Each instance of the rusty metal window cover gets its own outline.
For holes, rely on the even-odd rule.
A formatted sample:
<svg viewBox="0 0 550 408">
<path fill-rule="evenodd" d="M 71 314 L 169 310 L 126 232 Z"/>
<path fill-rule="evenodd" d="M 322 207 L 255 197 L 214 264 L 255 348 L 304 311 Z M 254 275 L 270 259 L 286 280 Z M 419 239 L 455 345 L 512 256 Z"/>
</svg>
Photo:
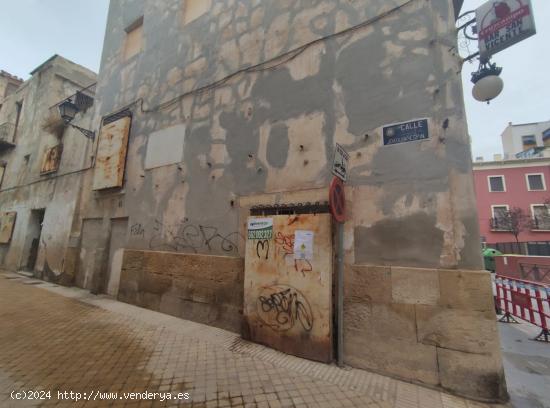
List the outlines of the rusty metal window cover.
<svg viewBox="0 0 550 408">
<path fill-rule="evenodd" d="M 307 202 L 305 203 L 294 203 L 271 205 L 261 205 L 255 206 L 250 209 L 250 214 L 253 216 L 284 215 L 303 214 L 318 214 L 329 213 L 329 202 L 314 202 L 316 203 Z"/>
<path fill-rule="evenodd" d="M 5 212 L 0 214 L 0 244 L 6 244 L 10 243 L 12 236 L 16 220 L 17 212 Z"/>
<path fill-rule="evenodd" d="M 116 120 L 102 126 L 99 134 L 93 182 L 93 190 L 102 190 L 114 188 L 119 188 L 123 186 L 127 155 L 128 142 L 131 124 L 131 116 L 124 115 Z"/>
<path fill-rule="evenodd" d="M 53 173 L 58 171 L 61 160 L 63 149 L 63 144 L 59 144 L 49 148 L 44 152 L 43 160 L 40 173 L 41 175 L 45 175 Z"/>
<path fill-rule="evenodd" d="M 112 123 L 124 117 L 128 117 L 132 118 L 133 114 L 131 113 L 133 112 L 128 109 L 126 109 L 111 115 L 104 118 L 102 123 L 105 125 Z"/>
</svg>

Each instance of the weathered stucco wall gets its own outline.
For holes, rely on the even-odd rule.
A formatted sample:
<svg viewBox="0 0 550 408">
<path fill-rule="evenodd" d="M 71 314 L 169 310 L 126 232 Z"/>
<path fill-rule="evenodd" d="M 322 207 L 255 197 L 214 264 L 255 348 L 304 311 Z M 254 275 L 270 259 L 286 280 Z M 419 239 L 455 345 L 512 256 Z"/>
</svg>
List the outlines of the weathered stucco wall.
<svg viewBox="0 0 550 408">
<path fill-rule="evenodd" d="M 0 159 L 6 163 L 6 169 L 0 190 L 0 210 L 5 211 L 17 211 L 17 219 L 10 244 L 0 246 L 0 260 L 3 266 L 12 269 L 27 268 L 34 232 L 38 230 L 38 224 L 33 217 L 32 210 L 45 209 L 37 259 L 34 268 L 37 276 L 67 284 L 71 284 L 73 271 L 67 270 L 66 255 L 75 210 L 80 199 L 81 170 L 91 165 L 92 144 L 77 131 L 67 128 L 55 134 L 44 129 L 44 125 L 52 112 L 51 107 L 79 90 L 92 84 L 96 78 L 94 73 L 56 55 L 36 70 L 17 92 L 5 99 L 0 116 L 0 123 L 16 123 L 16 103 L 23 103 L 13 148 L 2 150 Z M 41 174 L 45 151 L 59 144 L 63 144 L 63 150 L 57 171 L 47 174 Z M 93 111 L 89 110 L 86 114 L 76 116 L 74 123 L 87 128 L 92 128 Z"/>
<path fill-rule="evenodd" d="M 182 4 L 175 0 L 161 10 L 148 1 L 112 2 L 98 90 L 101 117 L 143 97 L 143 109 L 156 111 L 144 114 L 137 104 L 134 114 L 127 165 L 124 204 L 133 224 L 141 223 L 145 234 L 129 238 L 132 248 L 196 251 L 200 253 L 223 253 L 221 248 L 178 239 L 177 229 L 187 224 L 216 227 L 222 237 L 238 232 L 237 211 L 230 204 L 238 196 L 327 186 L 331 176 L 329 166 L 335 141 L 344 144 L 352 155 L 351 194 L 356 205 L 347 238 L 358 263 L 397 264 L 425 267 L 481 268 L 470 169 L 470 153 L 462 103 L 459 58 L 448 49 L 454 42 L 453 9 L 446 2 L 431 3 L 415 2 L 364 28 L 311 46 L 278 69 L 240 75 L 213 90 L 176 100 L 162 111 L 153 109 L 160 103 L 246 67 L 264 61 L 328 34 L 339 32 L 404 2 L 362 1 L 344 5 L 331 0 L 299 6 L 291 2 L 257 3 L 241 1 L 230 7 L 224 1 L 216 2 L 211 11 L 186 25 L 181 22 Z M 184 149 L 181 163 L 147 170 L 144 165 L 149 135 L 156 131 L 185 122 Z M 381 147 L 380 126 L 420 117 L 430 117 L 432 136 L 427 142 Z M 144 14 L 142 53 L 125 62 L 121 55 L 127 26 Z M 410 239 L 422 230 L 423 240 Z"/>
<path fill-rule="evenodd" d="M 326 196 L 334 144 L 341 143 L 351 154 L 351 172 L 347 189 L 350 210 L 345 229 L 346 282 L 367 282 L 371 270 L 386 271 L 372 290 L 386 293 L 381 301 L 364 291 L 346 295 L 346 362 L 483 399 L 502 398 L 502 368 L 498 349 L 473 350 L 467 337 L 476 331 L 484 344 L 496 344 L 495 324 L 485 303 L 480 310 L 464 289 L 455 303 L 446 303 L 441 281 L 454 277 L 479 283 L 482 300 L 490 302 L 489 276 L 476 272 L 482 268 L 469 147 L 460 77 L 461 61 L 456 52 L 455 11 L 451 2 L 365 0 L 350 2 L 331 0 L 291 1 L 221 0 L 188 23 L 182 1 L 164 1 L 162 9 L 153 0 L 128 0 L 111 2 L 98 86 L 98 120 L 127 107 L 133 112 L 123 189 L 92 192 L 85 187 L 80 210 L 85 223 L 97 219 L 103 244 L 109 241 L 110 219 L 128 217 L 126 249 L 243 257 L 247 209 L 254 204 L 316 201 Z M 428 117 L 430 140 L 383 147 L 382 125 Z M 102 243 L 97 256 L 105 266 L 96 273 L 109 274 L 110 266 Z M 142 21 L 140 31 L 131 33 L 132 57 L 125 53 L 128 32 Z M 447 341 L 461 326 L 467 335 L 449 345 Z M 455 362 L 472 361 L 468 372 Z M 380 350 L 385 360 L 380 360 L 369 350 Z M 92 267 L 80 273 L 93 277 Z M 388 336 L 398 339 L 387 348 Z M 110 281 L 106 275 L 96 281 Z"/>
</svg>

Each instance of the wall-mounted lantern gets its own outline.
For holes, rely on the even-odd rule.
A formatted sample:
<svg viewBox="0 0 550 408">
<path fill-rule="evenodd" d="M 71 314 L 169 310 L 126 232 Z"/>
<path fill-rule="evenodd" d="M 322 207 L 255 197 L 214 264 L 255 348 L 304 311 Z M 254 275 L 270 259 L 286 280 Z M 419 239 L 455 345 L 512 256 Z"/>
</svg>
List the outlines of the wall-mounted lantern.
<svg viewBox="0 0 550 408">
<path fill-rule="evenodd" d="M 58 107 L 60 115 L 64 122 L 66 124 L 78 130 L 87 138 L 93 140 L 95 139 L 95 132 L 75 125 L 71 123 L 74 118 L 79 111 L 78 107 L 74 104 L 70 98 L 60 104 Z"/>
</svg>

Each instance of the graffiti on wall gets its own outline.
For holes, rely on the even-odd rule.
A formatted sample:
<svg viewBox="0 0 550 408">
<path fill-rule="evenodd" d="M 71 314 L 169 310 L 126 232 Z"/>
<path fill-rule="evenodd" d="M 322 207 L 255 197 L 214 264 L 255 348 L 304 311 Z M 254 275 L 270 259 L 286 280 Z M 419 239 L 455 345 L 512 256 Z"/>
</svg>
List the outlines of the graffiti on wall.
<svg viewBox="0 0 550 408">
<path fill-rule="evenodd" d="M 258 299 L 257 307 L 259 318 L 268 326 L 277 331 L 287 331 L 299 324 L 301 328 L 308 332 L 312 330 L 313 326 L 313 315 L 311 307 L 305 296 L 299 291 L 291 286 L 283 285 L 278 285 L 263 288 Z"/>
<path fill-rule="evenodd" d="M 256 254 L 259 259 L 260 259 L 269 260 L 270 242 L 269 240 L 258 240 L 256 246 Z"/>
<path fill-rule="evenodd" d="M 283 234 L 282 232 L 278 232 L 275 236 L 276 253 L 281 256 L 288 263 L 293 262 L 295 270 L 305 276 L 306 272 L 312 272 L 313 268 L 311 262 L 306 259 L 295 259 L 294 252 L 295 234 Z"/>
<path fill-rule="evenodd" d="M 278 232 L 275 237 L 275 243 L 276 255 L 281 256 L 286 264 L 293 264 L 295 270 L 305 276 L 305 272 L 313 272 L 313 267 L 310 261 L 306 259 L 295 259 L 294 247 L 295 235 L 293 234 L 286 235 L 280 232 Z M 256 255 L 258 259 L 269 261 L 270 249 L 270 240 L 256 240 Z"/>
<path fill-rule="evenodd" d="M 238 247 L 240 242 L 244 239 L 239 232 L 221 233 L 217 227 L 199 224 L 188 223 L 187 221 L 174 225 L 168 225 L 164 224 L 158 220 L 155 220 L 152 235 L 149 241 L 149 248 L 152 250 L 165 250 L 177 252 L 190 251 L 197 253 L 207 251 L 212 252 L 239 253 Z"/>
<path fill-rule="evenodd" d="M 133 236 L 139 236 L 144 237 L 145 235 L 145 231 L 144 226 L 140 223 L 134 223 L 130 228 L 130 235 Z"/>
<path fill-rule="evenodd" d="M 286 353 L 326 362 L 331 360 L 332 346 L 331 325 L 332 313 L 332 235 L 330 214 L 301 214 L 299 219 L 294 215 L 281 214 L 272 216 L 270 220 L 252 216 L 248 217 L 244 279 L 244 292 L 243 313 L 251 340 L 273 347 Z M 273 226 L 272 234 L 265 235 L 256 231 L 267 229 L 268 224 Z"/>
</svg>

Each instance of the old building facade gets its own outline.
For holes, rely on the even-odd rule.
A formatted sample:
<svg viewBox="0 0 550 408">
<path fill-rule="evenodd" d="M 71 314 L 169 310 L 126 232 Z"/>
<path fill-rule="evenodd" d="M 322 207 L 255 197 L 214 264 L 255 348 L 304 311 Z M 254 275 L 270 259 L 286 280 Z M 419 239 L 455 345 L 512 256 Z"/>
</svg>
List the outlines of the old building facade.
<svg viewBox="0 0 550 408">
<path fill-rule="evenodd" d="M 0 110 L 3 103 L 4 99 L 11 95 L 20 87 L 23 82 L 22 79 L 10 74 L 6 71 L 0 70 Z"/>
<path fill-rule="evenodd" d="M 489 276 L 482 268 L 470 152 L 460 76 L 462 62 L 456 51 L 455 20 L 461 1 L 381 0 L 342 1 L 168 0 L 161 7 L 153 0 L 111 1 L 95 103 L 95 127 L 99 129 L 92 169 L 82 174 L 81 193 L 69 239 L 75 245 L 72 280 L 77 286 L 116 296 L 119 300 L 242 333 L 245 337 L 294 354 L 325 361 L 333 359 L 337 327 L 334 318 L 334 227 L 326 208 L 334 148 L 337 142 L 350 153 L 344 236 L 344 361 L 351 366 L 372 370 L 482 400 L 501 400 L 506 396 Z M 383 142 L 402 122 L 424 128 L 422 139 L 393 144 Z M 255 224 L 266 226 L 261 234 L 254 233 Z"/>
<path fill-rule="evenodd" d="M 15 270 L 29 270 L 52 281 L 70 284 L 72 271 L 67 275 L 67 268 L 71 269 L 71 234 L 81 191 L 80 187 L 83 171 L 91 166 L 92 143 L 88 143 L 74 130 L 65 126 L 61 120 L 55 105 L 59 102 L 94 83 L 97 75 L 87 69 L 55 55 L 33 71 L 31 77 L 4 99 L 0 113 L 0 126 L 3 130 L 0 145 L 0 159 L 2 163 L 2 176 L 0 190 L 1 225 L 0 258 L 2 266 Z M 93 111 L 89 110 L 87 121 L 80 116 L 75 122 L 90 126 Z"/>
<path fill-rule="evenodd" d="M 526 249 L 530 249 L 529 255 L 547 255 L 549 252 L 536 252 L 541 249 L 535 242 L 550 242 L 550 216 L 548 206 L 550 199 L 547 186 L 550 178 L 550 158 L 532 158 L 501 161 L 479 162 L 474 163 L 474 174 L 481 238 L 490 247 L 496 248 L 496 244 L 515 242 L 516 238 L 511 230 L 507 216 L 508 212 L 514 208 L 523 210 L 523 215 L 517 218 L 521 221 L 521 228 L 517 229 L 519 242 L 525 242 Z M 528 242 L 534 243 L 529 246 Z"/>
</svg>

